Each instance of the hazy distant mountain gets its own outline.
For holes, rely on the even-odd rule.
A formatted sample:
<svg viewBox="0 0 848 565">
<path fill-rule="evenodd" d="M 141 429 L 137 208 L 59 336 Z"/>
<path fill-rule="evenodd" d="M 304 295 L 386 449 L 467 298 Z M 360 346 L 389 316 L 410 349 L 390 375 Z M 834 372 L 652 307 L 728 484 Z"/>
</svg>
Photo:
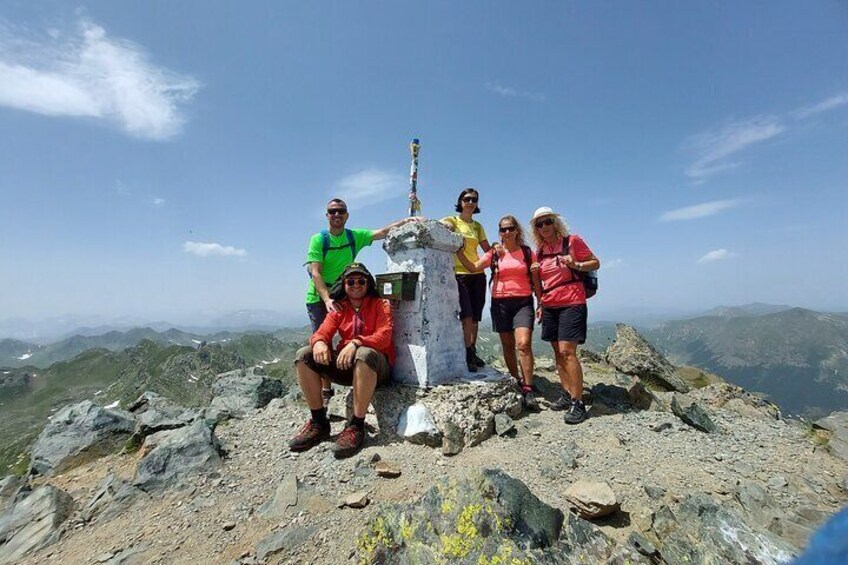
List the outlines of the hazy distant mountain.
<svg viewBox="0 0 848 565">
<path fill-rule="evenodd" d="M 848 318 L 838 315 L 821 313 L 799 308 L 761 315 L 716 315 L 667 322 L 658 328 L 645 332 L 645 336 L 668 355 L 674 363 L 701 367 L 719 375 L 749 390 L 766 393 L 788 413 L 812 416 L 848 407 Z"/>
<path fill-rule="evenodd" d="M 306 313 L 286 314 L 270 310 L 240 310 L 228 313 L 209 313 L 193 316 L 190 322 L 174 323 L 167 321 L 152 321 L 130 316 L 109 318 L 98 316 L 85 316 L 69 315 L 33 321 L 18 317 L 0 320 L 0 339 L 5 338 L 40 344 L 45 344 L 76 336 L 98 336 L 111 332 L 123 332 L 136 328 L 145 327 L 161 332 L 174 328 L 184 332 L 199 335 L 205 335 L 225 331 L 233 331 L 242 332 L 251 330 L 268 331 L 294 326 L 301 326 L 307 323 Z M 1 366 L 3 357 L 0 357 Z"/>
<path fill-rule="evenodd" d="M 792 306 L 784 305 L 775 305 L 763 303 L 752 303 L 750 304 L 735 306 L 718 306 L 709 310 L 690 317 L 705 317 L 712 316 L 729 317 L 758 316 L 782 312 L 792 309 Z"/>
<path fill-rule="evenodd" d="M 123 408 L 145 390 L 156 392 L 187 406 L 203 405 L 209 402 L 211 385 L 218 373 L 261 363 L 270 375 L 280 378 L 290 386 L 294 381 L 294 367 L 291 361 L 295 352 L 306 340 L 306 334 L 296 330 L 283 330 L 274 334 L 251 333 L 228 338 L 200 347 L 193 343 L 189 346 L 162 342 L 162 335 L 147 328 L 114 336 L 101 336 L 104 343 L 115 344 L 128 336 L 135 337 L 151 332 L 160 342 L 144 339 L 121 351 L 111 351 L 102 347 L 88 349 L 71 359 L 55 363 L 44 369 L 29 367 L 0 369 L 0 466 L 0 476 L 4 475 L 17 456 L 32 440 L 46 419 L 57 407 L 87 398 L 106 405 L 117 401 Z M 163 333 L 173 338 L 183 338 L 175 331 Z"/>
</svg>

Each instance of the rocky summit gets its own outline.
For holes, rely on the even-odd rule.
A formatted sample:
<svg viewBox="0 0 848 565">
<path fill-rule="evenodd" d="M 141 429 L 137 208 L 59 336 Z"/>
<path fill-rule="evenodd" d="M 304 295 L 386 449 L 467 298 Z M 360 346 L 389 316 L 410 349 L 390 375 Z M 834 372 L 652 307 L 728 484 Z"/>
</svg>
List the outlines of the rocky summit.
<svg viewBox="0 0 848 565">
<path fill-rule="evenodd" d="M 549 409 L 561 392 L 551 361 L 540 356 L 535 384 L 542 412 L 526 413 L 512 381 L 490 371 L 481 380 L 436 386 L 429 390 L 393 385 L 378 390 L 366 420 L 368 436 L 364 450 L 350 459 L 337 460 L 327 441 L 304 453 L 289 453 L 287 444 L 309 415 L 299 395 L 253 368 L 222 374 L 213 383 L 210 407 L 191 410 L 164 396 L 141 394 L 125 413 L 86 402 L 56 412 L 32 449 L 28 475 L 0 479 L 0 563 L 225 563 L 385 563 L 563 564 L 580 563 L 786 563 L 804 549 L 815 529 L 848 502 L 848 461 L 845 413 L 836 413 L 813 424 L 783 418 L 774 406 L 736 386 L 720 382 L 698 388 L 630 328 L 622 327 L 618 339 L 604 355 L 583 355 L 588 420 L 577 426 L 565 426 L 561 413 Z M 351 400 L 341 388 L 329 405 L 334 434 L 340 432 Z"/>
</svg>

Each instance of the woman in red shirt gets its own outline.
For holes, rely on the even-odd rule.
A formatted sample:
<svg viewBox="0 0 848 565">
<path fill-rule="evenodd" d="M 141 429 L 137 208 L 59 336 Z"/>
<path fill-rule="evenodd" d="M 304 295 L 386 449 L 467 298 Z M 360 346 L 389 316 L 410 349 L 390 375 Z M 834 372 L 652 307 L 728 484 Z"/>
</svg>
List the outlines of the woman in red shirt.
<svg viewBox="0 0 848 565">
<path fill-rule="evenodd" d="M 537 312 L 542 324 L 542 340 L 551 342 L 556 359 L 557 370 L 563 389 L 563 395 L 551 408 L 566 411 L 564 419 L 567 424 L 578 424 L 588 417 L 582 400 L 583 378 L 582 368 L 576 353 L 578 345 L 585 343 L 587 330 L 586 293 L 580 273 L 597 270 L 601 263 L 579 235 L 570 235 L 561 217 L 548 207 L 539 207 L 531 219 L 539 264 L 539 275 L 541 283 L 541 312 Z"/>
<path fill-rule="evenodd" d="M 487 251 L 480 259 L 473 263 L 461 251 L 456 254 L 457 258 L 469 272 L 476 273 L 487 267 L 492 267 L 491 286 L 491 316 L 494 330 L 499 333 L 505 362 L 511 375 L 520 383 L 526 409 L 536 411 L 539 406 L 532 389 L 534 362 L 531 344 L 534 320 L 534 306 L 533 295 L 539 296 L 538 266 L 535 253 L 525 243 L 523 229 L 515 217 L 507 214 L 498 222 L 501 244 Z M 519 353 L 516 359 L 516 347 Z M 519 374 L 519 361 L 521 369 Z"/>
<path fill-rule="evenodd" d="M 310 345 L 298 350 L 295 363 L 299 384 L 311 412 L 311 418 L 289 443 L 291 451 L 304 451 L 330 437 L 330 425 L 322 399 L 321 383 L 322 377 L 338 384 L 353 387 L 353 417 L 337 438 L 332 450 L 337 457 L 346 457 L 354 454 L 362 447 L 365 437 L 364 419 L 376 386 L 388 381 L 394 358 L 392 310 L 387 301 L 379 298 L 374 279 L 365 266 L 359 263 L 352 263 L 344 271 L 330 295 L 336 302 L 338 309 L 329 313 L 310 339 Z M 334 352 L 331 347 L 333 338 L 337 332 L 341 338 Z"/>
</svg>

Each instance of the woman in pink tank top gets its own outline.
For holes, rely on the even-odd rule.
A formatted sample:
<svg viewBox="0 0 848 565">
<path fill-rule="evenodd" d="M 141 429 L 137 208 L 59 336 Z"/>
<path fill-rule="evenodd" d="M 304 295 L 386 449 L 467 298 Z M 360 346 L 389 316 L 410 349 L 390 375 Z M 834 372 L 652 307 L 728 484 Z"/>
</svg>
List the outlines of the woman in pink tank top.
<svg viewBox="0 0 848 565">
<path fill-rule="evenodd" d="M 476 273 L 487 267 L 491 267 L 491 315 L 494 330 L 499 334 L 505 361 L 510 373 L 520 385 L 526 410 L 538 411 L 539 406 L 532 389 L 534 362 L 531 342 L 534 323 L 534 294 L 538 297 L 541 290 L 538 277 L 538 266 L 535 253 L 525 242 L 523 229 L 515 217 L 507 214 L 499 222 L 499 233 L 501 242 L 485 253 L 480 259 L 473 263 L 462 253 L 457 253 L 457 258 L 469 272 Z"/>
</svg>

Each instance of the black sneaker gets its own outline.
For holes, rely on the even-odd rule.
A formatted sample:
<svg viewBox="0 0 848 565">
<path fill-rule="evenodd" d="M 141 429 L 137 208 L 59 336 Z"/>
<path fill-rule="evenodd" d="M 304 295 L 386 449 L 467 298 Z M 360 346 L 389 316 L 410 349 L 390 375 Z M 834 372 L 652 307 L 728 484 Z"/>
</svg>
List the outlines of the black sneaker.
<svg viewBox="0 0 848 565">
<path fill-rule="evenodd" d="M 477 354 L 476 349 L 476 345 L 471 347 L 472 360 L 476 367 L 483 367 L 486 365 L 485 361 L 480 358 Z"/>
<path fill-rule="evenodd" d="M 584 403 L 578 400 L 573 400 L 569 409 L 564 416 L 564 420 L 566 424 L 578 424 L 587 419 L 587 412 Z"/>
<path fill-rule="evenodd" d="M 555 402 L 550 405 L 550 409 L 556 411 L 561 411 L 570 409 L 572 403 L 572 399 L 570 393 L 564 390 L 561 395 Z"/>
<path fill-rule="evenodd" d="M 468 371 L 473 373 L 477 373 L 477 366 L 473 359 L 472 348 L 467 346 L 466 351 L 466 362 Z"/>
<path fill-rule="evenodd" d="M 533 412 L 537 412 L 541 410 L 538 402 L 532 390 L 527 391 L 523 392 L 523 401 L 525 410 Z"/>
</svg>

